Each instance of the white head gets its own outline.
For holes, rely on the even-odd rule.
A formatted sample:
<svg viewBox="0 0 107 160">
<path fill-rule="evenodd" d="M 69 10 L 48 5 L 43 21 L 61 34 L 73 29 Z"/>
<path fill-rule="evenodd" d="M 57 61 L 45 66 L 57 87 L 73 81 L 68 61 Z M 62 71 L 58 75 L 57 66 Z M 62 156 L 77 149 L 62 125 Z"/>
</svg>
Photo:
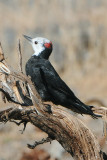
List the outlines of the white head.
<svg viewBox="0 0 107 160">
<path fill-rule="evenodd" d="M 39 56 L 45 51 L 47 51 L 43 54 L 47 54 L 49 51 L 51 54 L 52 50 L 52 42 L 49 40 L 45 38 L 39 37 L 33 39 L 25 35 L 24 36 L 25 38 L 30 41 L 31 44 L 34 50 L 34 54 L 33 55 Z"/>
</svg>

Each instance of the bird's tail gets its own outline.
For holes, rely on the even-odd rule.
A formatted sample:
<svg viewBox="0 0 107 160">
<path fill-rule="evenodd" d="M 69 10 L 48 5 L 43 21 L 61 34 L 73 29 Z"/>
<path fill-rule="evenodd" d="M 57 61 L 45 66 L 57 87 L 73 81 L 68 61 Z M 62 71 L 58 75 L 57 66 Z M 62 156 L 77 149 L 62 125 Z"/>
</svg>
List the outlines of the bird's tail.
<svg viewBox="0 0 107 160">
<path fill-rule="evenodd" d="M 101 118 L 102 116 L 94 113 L 92 109 L 95 107 L 93 106 L 87 106 L 90 108 L 91 114 L 90 114 L 93 119 Z"/>
<path fill-rule="evenodd" d="M 90 115 L 91 117 L 95 119 L 103 117 L 100 115 L 98 115 L 94 113 L 92 109 L 94 108 L 94 106 L 90 106 L 85 104 L 81 102 L 82 103 L 76 103 L 72 104 L 72 110 L 77 113 L 80 113 L 81 115 L 84 114 Z"/>
</svg>

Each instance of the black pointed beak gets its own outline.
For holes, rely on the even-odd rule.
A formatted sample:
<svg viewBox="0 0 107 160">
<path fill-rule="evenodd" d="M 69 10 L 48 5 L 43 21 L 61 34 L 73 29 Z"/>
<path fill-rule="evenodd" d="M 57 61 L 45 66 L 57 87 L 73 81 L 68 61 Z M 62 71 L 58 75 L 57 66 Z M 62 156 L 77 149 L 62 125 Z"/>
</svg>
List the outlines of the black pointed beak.
<svg viewBox="0 0 107 160">
<path fill-rule="evenodd" d="M 23 35 L 28 41 L 32 42 L 32 38 L 25 35 Z"/>
</svg>

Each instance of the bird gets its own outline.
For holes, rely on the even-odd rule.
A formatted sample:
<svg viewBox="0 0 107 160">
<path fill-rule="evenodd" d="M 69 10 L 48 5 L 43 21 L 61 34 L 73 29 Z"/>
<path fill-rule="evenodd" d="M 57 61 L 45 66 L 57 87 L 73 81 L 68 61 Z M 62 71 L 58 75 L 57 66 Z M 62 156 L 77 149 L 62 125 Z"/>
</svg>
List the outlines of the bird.
<svg viewBox="0 0 107 160">
<path fill-rule="evenodd" d="M 90 115 L 92 118 L 96 118 L 101 117 L 101 116 L 94 113 L 92 109 L 94 107 L 85 104 L 80 100 L 76 96 L 74 93 L 60 77 L 52 65 L 49 60 L 49 58 L 51 54 L 53 49 L 53 45 L 51 41 L 45 38 L 40 37 L 32 38 L 28 36 L 24 35 L 23 35 L 30 43 L 34 51 L 34 53 L 31 57 L 27 62 L 25 67 L 26 75 L 31 77 L 31 80 L 34 84 L 36 89 L 43 101 L 44 102 L 49 102 L 49 101 L 56 105 L 60 105 L 71 110 L 76 113 L 83 115 L 84 114 Z"/>
</svg>

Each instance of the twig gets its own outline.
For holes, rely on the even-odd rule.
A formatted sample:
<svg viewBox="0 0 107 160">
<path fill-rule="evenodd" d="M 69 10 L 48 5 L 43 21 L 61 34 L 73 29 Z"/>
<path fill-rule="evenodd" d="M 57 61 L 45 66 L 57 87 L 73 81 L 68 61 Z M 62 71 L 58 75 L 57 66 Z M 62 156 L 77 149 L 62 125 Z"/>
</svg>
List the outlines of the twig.
<svg viewBox="0 0 107 160">
<path fill-rule="evenodd" d="M 19 42 L 18 46 L 19 52 L 18 51 L 19 55 L 19 69 L 21 73 L 23 73 L 22 66 L 22 56 L 21 47 L 20 40 L 19 38 Z"/>
<path fill-rule="evenodd" d="M 4 56 L 4 55 L 3 51 L 2 46 L 0 41 L 0 62 L 1 62 L 5 59 Z"/>
<path fill-rule="evenodd" d="M 52 143 L 50 142 L 54 140 L 53 139 L 49 137 L 48 136 L 45 140 L 44 138 L 40 141 L 35 141 L 34 144 L 27 144 L 28 148 L 33 149 L 37 146 L 41 144 L 43 144 L 48 142 Z"/>
<path fill-rule="evenodd" d="M 24 125 L 24 127 L 21 131 L 20 129 L 21 133 L 22 135 L 24 131 L 25 131 L 26 127 L 26 126 L 28 122 L 26 121 L 21 120 L 20 122 L 14 121 L 15 120 L 10 120 L 10 122 L 12 122 L 19 126 L 19 125 L 23 123 Z"/>
</svg>

